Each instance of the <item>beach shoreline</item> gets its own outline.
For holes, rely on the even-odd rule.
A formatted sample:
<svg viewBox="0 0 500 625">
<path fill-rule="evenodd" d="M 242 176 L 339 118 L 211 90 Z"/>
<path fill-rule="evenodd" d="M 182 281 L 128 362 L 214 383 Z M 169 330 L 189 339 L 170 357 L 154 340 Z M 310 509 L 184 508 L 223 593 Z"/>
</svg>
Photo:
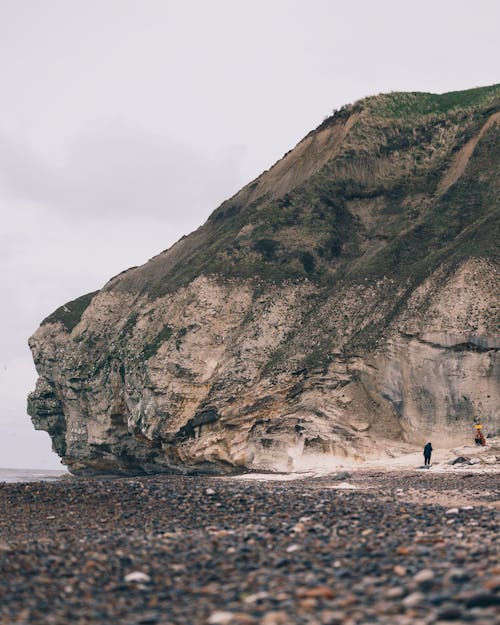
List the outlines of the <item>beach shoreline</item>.
<svg viewBox="0 0 500 625">
<path fill-rule="evenodd" d="M 72 479 L 53 482 L 0 483 L 0 625 L 15 623 L 158 624 L 248 625 L 325 624 L 357 625 L 366 622 L 390 625 L 441 623 L 451 616 L 457 622 L 496 625 L 500 584 L 497 541 L 498 521 L 498 475 L 470 467 L 470 471 L 440 472 L 415 470 L 393 471 L 369 469 L 291 480 L 242 479 L 233 477 L 159 476 Z"/>
</svg>

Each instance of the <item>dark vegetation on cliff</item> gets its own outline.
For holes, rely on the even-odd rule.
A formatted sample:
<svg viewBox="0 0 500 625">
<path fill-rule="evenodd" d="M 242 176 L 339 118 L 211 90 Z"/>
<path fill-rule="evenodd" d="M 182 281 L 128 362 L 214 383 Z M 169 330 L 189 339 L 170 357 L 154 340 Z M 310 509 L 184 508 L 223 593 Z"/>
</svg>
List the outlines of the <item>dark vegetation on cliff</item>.
<svg viewBox="0 0 500 625">
<path fill-rule="evenodd" d="M 70 333 L 79 322 L 83 313 L 89 306 L 93 298 L 99 292 L 97 291 L 91 293 L 83 295 L 76 299 L 71 301 L 57 309 L 42 321 L 42 325 L 48 323 L 61 322 Z"/>
<path fill-rule="evenodd" d="M 175 247 L 170 251 L 174 263 L 164 275 L 149 275 L 145 269 L 143 287 L 154 298 L 189 282 L 198 275 L 214 273 L 227 277 L 258 277 L 268 280 L 306 279 L 330 286 L 342 278 L 354 282 L 390 275 L 400 280 L 420 280 L 440 263 L 459 260 L 469 254 L 489 256 L 496 253 L 499 182 L 496 162 L 498 151 L 498 129 L 493 125 L 485 132 L 468 165 L 466 173 L 447 189 L 439 189 L 440 182 L 456 156 L 499 109 L 500 89 L 499 85 L 440 95 L 413 93 L 397 93 L 368 98 L 338 112 L 317 129 L 316 133 L 328 125 L 341 125 L 354 114 L 358 118 L 337 150 L 321 169 L 283 194 L 276 194 L 271 186 L 260 196 L 258 187 L 265 187 L 265 178 L 273 175 L 273 168 L 220 206 L 197 233 L 200 241 L 189 253 L 189 264 L 182 259 L 175 263 Z M 293 159 L 293 151 L 284 158 Z M 492 227 L 483 227 L 486 220 Z"/>
<path fill-rule="evenodd" d="M 498 114 L 500 107 L 500 85 L 438 95 L 422 93 L 395 93 L 367 98 L 336 112 L 269 170 L 215 210 L 203 226 L 146 265 L 122 275 L 121 280 L 111 281 L 106 288 L 143 292 L 153 299 L 174 291 L 200 275 L 214 274 L 228 279 L 258 279 L 274 282 L 310 280 L 323 291 L 388 280 L 386 298 L 392 302 L 380 324 L 363 328 L 352 348 L 372 347 L 390 319 L 397 314 L 410 292 L 439 267 L 445 264 L 448 275 L 463 260 L 472 256 L 491 258 L 498 256 L 499 227 Z M 295 155 L 308 142 L 320 141 L 323 132 L 345 132 L 328 154 L 320 154 L 319 164 L 309 162 L 311 149 Z"/>
<path fill-rule="evenodd" d="M 498 124 L 491 124 L 484 132 L 463 174 L 447 188 L 439 188 L 453 162 L 500 108 L 500 85 L 486 87 L 439 95 L 424 93 L 394 93 L 367 98 L 336 112 L 307 137 L 301 144 L 330 127 L 341 126 L 355 117 L 354 123 L 322 167 L 303 180 L 292 150 L 276 165 L 219 207 L 202 227 L 144 266 L 125 272 L 109 283 L 106 288 L 143 291 L 155 298 L 179 288 L 200 275 L 216 274 L 228 278 L 258 278 L 275 282 L 286 280 L 307 280 L 330 288 L 341 283 L 358 284 L 391 276 L 395 290 L 408 281 L 408 287 L 414 287 L 441 264 L 446 263 L 451 271 L 461 260 L 472 255 L 490 257 L 498 254 L 498 207 L 499 203 L 498 152 Z M 43 323 L 60 320 L 70 332 L 92 299 L 94 292 L 66 304 L 45 319 Z M 273 170 L 288 160 L 292 175 L 286 191 L 278 194 L 273 186 Z"/>
</svg>

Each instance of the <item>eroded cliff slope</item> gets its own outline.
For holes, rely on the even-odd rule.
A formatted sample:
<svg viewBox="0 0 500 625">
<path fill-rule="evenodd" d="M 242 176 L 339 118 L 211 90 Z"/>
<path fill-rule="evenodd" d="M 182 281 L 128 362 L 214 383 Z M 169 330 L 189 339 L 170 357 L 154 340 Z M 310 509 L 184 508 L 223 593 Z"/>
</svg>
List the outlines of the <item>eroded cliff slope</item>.
<svg viewBox="0 0 500 625">
<path fill-rule="evenodd" d="M 64 305 L 45 320 L 29 341 L 40 378 L 27 404 L 35 427 L 49 431 L 55 449 L 72 472 L 232 471 L 246 469 L 286 470 L 338 457 L 364 458 L 376 452 L 384 440 L 457 444 L 471 439 L 473 418 L 480 417 L 488 433 L 500 434 L 498 399 L 498 259 L 500 86 L 447 94 L 397 93 L 368 98 L 335 113 L 271 168 L 217 209 L 203 226 L 142 266 L 121 273 L 99 291 Z"/>
</svg>

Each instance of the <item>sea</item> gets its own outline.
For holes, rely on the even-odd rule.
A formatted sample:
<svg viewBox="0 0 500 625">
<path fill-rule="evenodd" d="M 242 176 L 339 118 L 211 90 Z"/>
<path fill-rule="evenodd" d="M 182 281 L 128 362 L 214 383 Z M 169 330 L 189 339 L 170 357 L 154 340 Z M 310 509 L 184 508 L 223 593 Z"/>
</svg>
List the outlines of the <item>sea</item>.
<svg viewBox="0 0 500 625">
<path fill-rule="evenodd" d="M 70 476 L 69 472 L 64 470 L 27 469 L 7 468 L 0 468 L 0 483 L 30 482 L 39 481 L 57 481 L 66 477 Z"/>
</svg>

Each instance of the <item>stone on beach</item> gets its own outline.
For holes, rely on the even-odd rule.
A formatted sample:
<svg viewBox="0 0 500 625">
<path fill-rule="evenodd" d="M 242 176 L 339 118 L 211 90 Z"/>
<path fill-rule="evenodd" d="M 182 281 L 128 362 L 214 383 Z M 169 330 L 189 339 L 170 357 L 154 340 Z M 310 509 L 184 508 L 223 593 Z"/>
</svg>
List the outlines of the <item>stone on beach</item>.
<svg viewBox="0 0 500 625">
<path fill-rule="evenodd" d="M 151 580 L 150 576 L 140 571 L 134 571 L 124 576 L 125 582 L 130 583 L 149 583 Z"/>
<path fill-rule="evenodd" d="M 81 479 L 54 483 L 7 484 L 0 487 L 0 537 L 9 549 L 0 550 L 0 624 L 81 623 L 88 625 L 168 625 L 365 625 L 440 624 L 455 615 L 471 625 L 494 624 L 500 574 L 497 559 L 498 512 L 495 507 L 497 476 L 482 474 L 471 480 L 456 474 L 353 472 L 350 481 L 359 488 L 354 491 L 335 491 L 328 476 L 289 481 L 245 481 L 197 476 L 156 476 L 128 479 Z M 460 514 L 445 515 L 445 511 L 455 504 Z M 474 508 L 462 511 L 464 501 L 470 501 Z M 432 490 L 434 504 L 424 503 Z M 48 512 L 56 518 L 47 524 Z M 217 495 L 206 496 L 209 488 Z"/>
</svg>

